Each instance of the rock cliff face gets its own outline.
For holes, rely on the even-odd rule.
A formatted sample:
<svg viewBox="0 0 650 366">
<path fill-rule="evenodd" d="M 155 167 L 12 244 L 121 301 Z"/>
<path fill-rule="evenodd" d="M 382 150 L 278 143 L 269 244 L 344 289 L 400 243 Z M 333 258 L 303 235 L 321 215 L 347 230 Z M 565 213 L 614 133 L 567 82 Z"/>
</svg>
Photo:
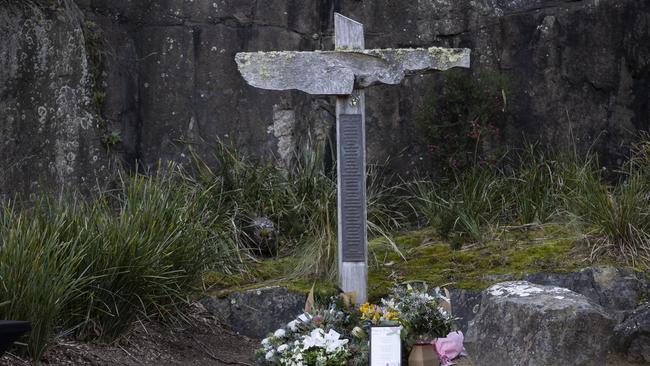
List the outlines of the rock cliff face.
<svg viewBox="0 0 650 366">
<path fill-rule="evenodd" d="M 93 94 L 91 70 L 88 60 L 83 29 L 83 16 L 75 5 L 46 7 L 30 3 L 16 2 L 0 3 L 0 193 L 27 193 L 45 189 L 61 189 L 65 187 L 87 187 L 95 184 L 95 180 L 107 173 L 106 154 L 100 143 L 99 122 L 93 111 L 92 100 Z"/>
<path fill-rule="evenodd" d="M 42 1 L 33 7 L 22 1 L 0 0 L 0 170 L 0 194 L 103 182 L 113 158 L 132 165 L 137 159 L 150 168 L 159 160 L 187 161 L 186 142 L 214 141 L 216 137 L 231 139 L 250 152 L 264 157 L 270 154 L 288 156 L 286 142 L 298 143 L 307 134 L 321 138 L 331 135 L 333 104 L 329 98 L 312 97 L 296 92 L 271 92 L 248 87 L 236 69 L 234 54 L 243 51 L 332 49 L 332 15 L 335 10 L 365 23 L 367 48 L 446 46 L 473 48 L 473 71 L 494 70 L 507 74 L 514 84 L 514 94 L 508 99 L 515 113 L 514 123 L 506 128 L 503 143 L 518 143 L 524 135 L 551 144 L 565 144 L 571 137 L 584 149 L 591 147 L 604 155 L 606 164 L 616 164 L 625 152 L 621 146 L 650 125 L 650 2 L 634 0 L 414 0 L 91 0 Z M 440 76 L 430 75 L 407 80 L 400 86 L 372 87 L 367 94 L 369 158 L 379 162 L 390 156 L 395 167 L 406 174 L 427 157 L 418 129 L 417 116 L 422 98 Z M 278 138 L 277 127 L 281 123 L 283 133 Z M 198 146 L 198 152 L 207 153 L 207 148 Z"/>
</svg>

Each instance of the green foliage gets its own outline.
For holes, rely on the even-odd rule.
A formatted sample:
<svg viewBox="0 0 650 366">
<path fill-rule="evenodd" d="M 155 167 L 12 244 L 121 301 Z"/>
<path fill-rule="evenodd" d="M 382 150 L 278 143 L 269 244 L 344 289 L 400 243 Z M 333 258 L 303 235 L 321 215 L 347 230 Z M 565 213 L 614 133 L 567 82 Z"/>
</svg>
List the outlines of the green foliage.
<svg viewBox="0 0 650 366">
<path fill-rule="evenodd" d="M 37 203 L 30 214 L 23 214 L 8 206 L 3 206 L 0 215 L 0 300 L 0 318 L 26 320 L 33 321 L 26 352 L 35 359 L 39 359 L 55 331 L 61 323 L 60 319 L 67 304 L 83 298 L 83 289 L 93 279 L 86 275 L 86 268 L 82 265 L 87 254 L 87 238 L 72 232 L 80 220 L 80 209 L 75 206 L 65 207 L 44 200 Z"/>
<path fill-rule="evenodd" d="M 115 147 L 117 145 L 122 142 L 122 137 L 120 132 L 118 131 L 111 131 L 110 133 L 106 133 L 102 138 L 102 142 L 104 146 L 108 149 Z"/>
<path fill-rule="evenodd" d="M 126 331 L 136 319 L 148 317 L 153 314 L 168 317 L 179 313 L 179 307 L 187 303 L 187 295 L 198 282 L 205 268 L 215 260 L 209 228 L 211 220 L 207 211 L 196 197 L 198 193 L 179 184 L 178 180 L 167 177 L 147 178 L 136 176 L 124 182 L 122 192 L 114 197 L 109 197 L 92 209 L 99 213 L 93 215 L 92 228 L 101 234 L 86 259 L 88 270 L 97 277 L 87 291 L 88 310 L 79 323 L 84 324 L 78 331 L 83 335 L 113 339 Z M 111 211 L 111 207 L 117 207 L 117 214 L 105 214 Z"/>
<path fill-rule="evenodd" d="M 544 150 L 536 145 L 528 145 L 522 150 L 514 153 L 508 174 L 503 178 L 507 188 L 505 194 L 513 204 L 510 213 L 510 221 L 515 224 L 524 225 L 534 223 L 545 223 L 551 221 L 562 207 L 558 194 L 563 190 L 564 182 L 571 167 L 575 167 L 575 162 L 569 162 L 559 154 Z"/>
<path fill-rule="evenodd" d="M 34 328 L 25 351 L 34 359 L 38 360 L 53 337 L 59 334 L 72 334 L 81 339 L 98 338 L 113 339 L 127 331 L 135 320 L 156 317 L 174 319 L 178 317 L 205 270 L 213 266 L 227 271 L 236 262 L 236 249 L 231 242 L 222 240 L 222 228 L 200 198 L 201 192 L 186 184 L 186 178 L 171 169 L 167 174 L 147 178 L 138 175 L 125 176 L 118 190 L 100 194 L 93 202 L 57 201 L 45 196 L 29 209 L 17 210 L 6 204 L 0 217 L 0 297 L 3 301 L 0 311 L 0 318 L 31 320 Z"/>
<path fill-rule="evenodd" d="M 486 238 L 486 227 L 498 222 L 503 214 L 507 211 L 511 202 L 507 191 L 508 181 L 503 172 L 489 166 L 483 165 L 475 167 L 463 174 L 455 174 L 452 179 L 435 183 L 429 180 L 416 180 L 410 183 L 407 188 L 408 192 L 416 198 L 415 203 L 416 211 L 420 212 L 442 237 L 451 240 L 453 246 L 460 247 L 462 242 L 483 242 Z"/>
<path fill-rule="evenodd" d="M 530 226 L 553 222 L 575 222 L 592 247 L 594 256 L 607 252 L 623 256 L 633 264 L 647 263 L 650 258 L 650 197 L 648 144 L 638 143 L 624 171 L 619 173 L 620 181 L 612 186 L 605 180 L 594 156 L 588 155 L 581 159 L 574 154 L 545 151 L 534 145 L 528 146 L 524 150 L 512 151 L 495 165 L 477 164 L 461 173 L 455 172 L 452 179 L 442 179 L 435 183 L 429 180 L 416 180 L 407 186 L 408 194 L 416 197 L 414 207 L 442 237 L 450 240 L 453 247 L 460 248 L 463 244 L 488 242 L 499 227 L 514 225 Z"/>
<path fill-rule="evenodd" d="M 290 273 L 284 273 L 293 277 L 317 279 L 335 279 L 337 265 L 337 196 L 335 175 L 325 170 L 323 155 L 324 147 L 318 146 L 302 150 L 297 154 L 294 165 L 285 171 L 269 163 L 255 163 L 221 140 L 214 146 L 212 158 L 219 167 L 215 169 L 196 155 L 197 181 L 204 193 L 204 198 L 217 209 L 230 224 L 232 233 L 243 250 L 252 255 L 264 252 L 245 230 L 255 217 L 267 217 L 273 222 L 279 237 L 279 254 L 296 256 L 297 260 Z M 383 235 L 400 227 L 404 217 L 395 206 L 397 187 L 383 184 L 375 168 L 371 168 L 368 180 L 368 216 L 371 235 Z"/>
<path fill-rule="evenodd" d="M 492 161 L 498 150 L 495 143 L 511 117 L 508 100 L 511 88 L 508 78 L 500 74 L 485 74 L 474 76 L 460 70 L 452 70 L 445 73 L 441 90 L 435 89 L 426 98 L 423 105 L 420 121 L 429 149 L 431 156 L 438 166 L 434 168 L 446 173 L 459 169 L 465 169 L 479 162 Z"/>
<path fill-rule="evenodd" d="M 200 285 L 247 286 L 252 282 L 273 281 L 309 289 L 316 280 L 323 293 L 331 294 L 337 267 L 337 197 L 335 176 L 324 167 L 321 147 L 301 151 L 288 169 L 253 161 L 221 141 L 214 148 L 211 164 L 195 155 L 192 175 L 174 166 L 160 167 L 157 175 L 122 174 L 115 190 L 100 193 L 91 200 L 57 199 L 46 195 L 23 209 L 5 202 L 0 212 L 0 318 L 31 320 L 35 326 L 24 351 L 38 360 L 54 337 L 63 334 L 83 339 L 113 339 L 126 332 L 135 320 L 153 317 L 177 320 L 193 291 Z M 424 179 L 396 184 L 372 166 L 368 176 L 368 226 L 371 237 L 380 237 L 370 245 L 370 294 L 383 295 L 388 283 L 416 278 L 440 284 L 450 282 L 462 287 L 479 287 L 492 281 L 484 276 L 506 274 L 515 276 L 527 270 L 571 270 L 582 264 L 581 248 L 591 249 L 586 256 L 592 262 L 620 257 L 633 264 L 647 267 L 650 262 L 650 144 L 639 142 L 615 185 L 604 180 L 595 158 L 544 150 L 535 145 L 511 151 L 490 164 L 478 162 L 436 181 Z M 251 220 L 260 217 L 271 219 L 279 251 L 270 253 L 251 235 Z M 392 240 L 388 233 L 423 224 L 412 213 L 436 231 Z M 547 239 L 538 243 L 537 231 Z M 445 239 L 445 243 L 432 239 L 439 236 Z"/>
<path fill-rule="evenodd" d="M 600 171 L 593 160 L 583 166 L 577 173 L 572 184 L 572 189 L 566 194 L 567 208 L 571 217 L 581 224 L 587 241 L 592 247 L 592 255 L 600 255 L 605 251 L 612 252 L 629 260 L 632 264 L 645 263 L 650 263 L 650 185 L 643 169 L 634 169 L 636 162 L 632 165 L 632 169 L 624 180 L 616 186 L 610 186 L 604 182 Z"/>
</svg>

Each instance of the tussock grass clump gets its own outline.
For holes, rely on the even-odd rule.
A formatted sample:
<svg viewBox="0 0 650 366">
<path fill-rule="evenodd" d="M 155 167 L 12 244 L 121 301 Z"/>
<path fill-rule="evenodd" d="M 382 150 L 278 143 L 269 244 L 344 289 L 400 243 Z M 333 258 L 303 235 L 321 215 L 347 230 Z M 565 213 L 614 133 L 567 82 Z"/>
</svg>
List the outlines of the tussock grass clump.
<svg viewBox="0 0 650 366">
<path fill-rule="evenodd" d="M 335 168 L 327 171 L 324 161 L 324 145 L 305 149 L 296 154 L 293 165 L 285 168 L 280 168 L 270 163 L 255 162 L 224 142 L 220 141 L 213 148 L 212 160 L 216 162 L 217 168 L 211 168 L 206 162 L 195 156 L 197 171 L 196 181 L 203 192 L 203 198 L 230 223 L 230 230 L 242 249 L 249 257 L 260 254 L 296 257 L 296 265 L 285 275 L 294 278 L 323 279 L 334 279 L 337 272 L 337 195 Z M 398 191 L 397 185 L 388 183 L 380 174 L 377 166 L 372 166 L 368 176 L 368 227 L 371 236 L 383 235 L 401 228 L 406 217 L 399 208 Z M 247 229 L 256 217 L 266 217 L 273 222 L 277 248 L 269 252 L 253 239 Z"/>
<path fill-rule="evenodd" d="M 51 338 L 63 321 L 64 313 L 69 304 L 84 297 L 84 289 L 92 280 L 83 264 L 89 249 L 87 237 L 74 232 L 74 226 L 80 222 L 80 208 L 75 206 L 65 207 L 46 201 L 41 201 L 36 203 L 29 215 L 19 212 L 8 206 L 2 207 L 0 214 L 0 319 L 27 319 L 32 321 L 32 329 L 26 351 L 35 359 L 39 359 Z"/>
<path fill-rule="evenodd" d="M 644 173 L 645 166 L 641 167 L 630 164 L 628 171 L 622 172 L 623 176 L 621 181 L 617 184 L 612 185 L 605 182 L 601 173 L 594 161 L 589 161 L 579 170 L 573 179 L 572 186 L 565 196 L 568 215 L 580 225 L 586 242 L 591 246 L 593 257 L 607 253 L 622 257 L 632 264 L 650 263 L 650 183 Z M 631 162 L 635 160 L 639 156 L 635 156 Z"/>
<path fill-rule="evenodd" d="M 63 200 L 43 197 L 30 207 L 20 210 L 4 205 L 0 219 L 0 318 L 31 320 L 34 328 L 28 341 L 26 352 L 35 360 L 40 359 L 48 344 L 56 335 L 73 335 L 82 339 L 114 339 L 129 329 L 135 320 L 152 317 L 177 318 L 188 301 L 188 297 L 197 286 L 204 271 L 211 266 L 232 265 L 236 247 L 221 239 L 221 227 L 214 222 L 208 207 L 198 198 L 201 192 L 185 184 L 184 178 L 174 172 L 166 176 L 145 177 L 138 175 L 124 176 L 118 189 L 100 194 L 91 201 Z"/>
<path fill-rule="evenodd" d="M 415 197 L 415 208 L 442 237 L 449 239 L 453 246 L 459 247 L 463 244 L 484 243 L 490 240 L 499 227 L 528 226 L 550 223 L 562 223 L 576 228 L 592 249 L 592 257 L 607 254 L 621 257 L 633 265 L 650 263 L 650 144 L 640 142 L 633 150 L 631 158 L 622 171 L 617 172 L 617 182 L 613 183 L 605 178 L 595 156 L 588 153 L 583 159 L 573 153 L 561 153 L 544 151 L 532 145 L 521 151 L 512 151 L 495 165 L 478 164 L 465 171 L 456 171 L 451 178 L 437 180 L 418 180 L 408 184 L 408 194 Z"/>
<path fill-rule="evenodd" d="M 89 232 L 97 234 L 84 261 L 93 280 L 86 289 L 86 297 L 80 306 L 87 306 L 87 311 L 76 321 L 81 325 L 77 332 L 84 337 L 113 339 L 127 330 L 136 319 L 156 315 L 169 318 L 181 313 L 177 307 L 187 304 L 188 296 L 199 282 L 203 271 L 210 265 L 219 260 L 218 254 L 227 255 L 231 248 L 213 239 L 208 211 L 196 197 L 198 193 L 179 182 L 177 178 L 160 176 L 151 178 L 136 176 L 123 182 L 122 189 L 114 195 L 106 195 L 90 209 Z M 116 213 L 111 212 L 111 207 L 116 207 Z"/>
</svg>

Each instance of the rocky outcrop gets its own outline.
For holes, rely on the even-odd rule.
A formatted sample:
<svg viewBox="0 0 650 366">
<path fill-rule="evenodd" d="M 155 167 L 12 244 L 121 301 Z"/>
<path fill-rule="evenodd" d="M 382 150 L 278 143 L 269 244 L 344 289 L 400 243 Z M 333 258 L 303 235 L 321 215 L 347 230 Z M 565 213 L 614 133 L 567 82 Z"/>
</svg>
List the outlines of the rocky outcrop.
<svg viewBox="0 0 650 366">
<path fill-rule="evenodd" d="M 269 287 L 242 292 L 237 292 L 225 297 L 207 297 L 199 301 L 212 315 L 216 316 L 238 333 L 253 338 L 260 339 L 266 337 L 268 333 L 282 327 L 287 323 L 302 314 L 307 296 L 303 293 L 291 291 L 283 287 Z"/>
<path fill-rule="evenodd" d="M 452 310 L 453 316 L 457 319 L 455 323 L 456 327 L 464 333 L 467 333 L 469 323 L 474 319 L 480 308 L 482 296 L 482 292 L 477 290 L 457 289 L 453 289 L 450 291 L 451 297 Z"/>
<path fill-rule="evenodd" d="M 613 317 L 618 321 L 622 321 L 641 303 L 650 296 L 650 284 L 643 273 L 627 268 L 601 267 L 589 267 L 576 272 L 558 273 L 531 273 L 523 276 L 523 280 L 536 284 L 566 288 L 585 296 L 595 303 L 600 305 Z M 452 289 L 451 294 L 454 316 L 460 318 L 456 323 L 459 329 L 466 333 L 469 322 L 474 319 L 478 312 L 482 296 L 481 291 L 462 289 Z M 496 275 L 494 281 L 507 281 L 512 279 L 513 275 Z"/>
<path fill-rule="evenodd" d="M 484 291 L 479 312 L 474 320 L 470 324 L 466 340 L 466 347 L 478 366 L 506 365 L 510 366 L 527 365 L 543 366 L 568 365 L 604 365 L 615 322 L 600 306 L 592 302 L 584 296 L 564 288 L 536 285 L 523 281 L 499 283 Z"/>
<path fill-rule="evenodd" d="M 560 273 L 537 273 L 524 276 L 524 280 L 537 284 L 564 287 L 583 295 L 602 306 L 620 319 L 625 313 L 635 309 L 650 293 L 650 285 L 642 273 L 638 273 L 631 269 L 627 268 L 599 267 L 601 268 L 586 268 L 578 272 Z"/>
<path fill-rule="evenodd" d="M 615 328 L 615 350 L 624 355 L 629 362 L 650 363 L 650 304 L 645 304 L 632 313 L 620 324 Z"/>
<path fill-rule="evenodd" d="M 72 188 L 86 191 L 109 174 L 107 153 L 101 142 L 102 128 L 93 103 L 96 96 L 93 81 L 93 67 L 89 62 L 82 14 L 72 1 L 64 1 L 63 5 L 50 7 L 37 3 L 27 1 L 21 2 L 0 3 L 0 172 L 0 194 L 28 193 L 46 189 Z"/>
<path fill-rule="evenodd" d="M 600 161 L 612 166 L 620 162 L 624 144 L 635 137 L 638 129 L 647 129 L 650 118 L 650 29 L 648 25 L 650 2 L 633 0 L 429 0 L 425 1 L 291 0 L 159 0 L 155 1 L 65 0 L 62 7 L 50 8 L 55 2 L 41 1 L 39 7 L 26 6 L 28 1 L 0 3 L 0 108 L 0 171 L 0 192 L 28 191 L 101 181 L 109 155 L 116 154 L 131 165 L 138 159 L 145 167 L 154 167 L 159 159 L 186 163 L 188 156 L 185 143 L 220 138 L 230 139 L 250 153 L 263 157 L 277 155 L 278 137 L 267 131 L 274 121 L 274 106 L 291 107 L 295 116 L 296 145 L 309 135 L 325 139 L 328 135 L 317 132 L 332 126 L 333 100 L 292 92 L 270 92 L 249 87 L 238 73 L 234 58 L 237 51 L 332 50 L 332 15 L 335 10 L 365 23 L 367 49 L 438 46 L 472 48 L 472 69 L 475 74 L 485 71 L 505 73 L 512 82 L 514 92 L 506 101 L 514 112 L 513 124 L 504 127 L 500 143 L 519 143 L 523 134 L 551 145 L 574 140 L 584 149 L 591 147 L 604 155 Z M 421 141 L 418 118 L 423 97 L 441 80 L 438 74 L 409 79 L 400 86 L 376 86 L 367 91 L 368 157 L 377 162 L 391 156 L 392 168 L 406 174 L 427 163 L 426 141 Z M 101 57 L 101 71 L 92 78 L 98 80 L 99 90 L 90 85 L 87 70 L 92 55 Z M 95 25 L 92 37 L 84 31 L 84 25 Z M 103 135 L 111 136 L 108 147 L 101 143 Z M 197 146 L 197 153 L 208 154 L 208 147 Z M 90 108 L 88 100 L 99 102 L 99 108 Z M 101 124 L 95 113 L 101 111 Z"/>
</svg>

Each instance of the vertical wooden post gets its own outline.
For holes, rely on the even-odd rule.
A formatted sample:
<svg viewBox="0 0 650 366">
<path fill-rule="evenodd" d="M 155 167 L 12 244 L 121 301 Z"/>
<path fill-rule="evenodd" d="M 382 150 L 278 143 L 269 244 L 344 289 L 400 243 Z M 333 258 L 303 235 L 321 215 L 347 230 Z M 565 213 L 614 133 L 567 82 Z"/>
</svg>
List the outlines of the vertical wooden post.
<svg viewBox="0 0 650 366">
<path fill-rule="evenodd" d="M 352 95 L 337 97 L 336 109 L 337 119 L 338 227 L 338 256 L 339 282 L 343 291 L 355 293 L 355 303 L 362 303 L 367 301 L 367 280 L 368 272 L 367 259 L 368 255 L 367 242 L 367 208 L 366 185 L 366 151 L 365 128 L 365 96 L 364 91 L 355 89 Z M 354 49 L 365 49 L 363 25 L 335 12 L 335 46 L 337 50 Z"/>
</svg>

